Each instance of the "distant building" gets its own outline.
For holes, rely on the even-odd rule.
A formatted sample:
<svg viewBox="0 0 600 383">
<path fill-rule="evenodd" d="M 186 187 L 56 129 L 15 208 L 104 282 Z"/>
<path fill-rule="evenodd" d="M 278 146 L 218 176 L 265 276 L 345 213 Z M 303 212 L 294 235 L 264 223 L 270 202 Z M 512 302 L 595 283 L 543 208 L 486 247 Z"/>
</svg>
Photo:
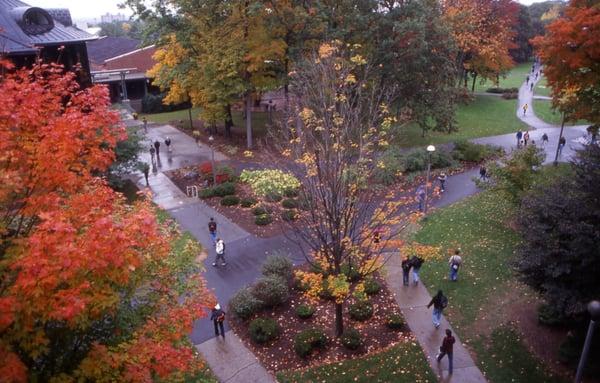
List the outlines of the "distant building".
<svg viewBox="0 0 600 383">
<path fill-rule="evenodd" d="M 153 56 L 157 49 L 154 45 L 138 49 L 141 41 L 124 37 L 103 37 L 97 40 L 88 42 L 88 49 L 93 83 L 108 84 L 112 101 L 129 100 L 133 109 L 141 110 L 141 100 L 149 91 L 154 92 L 159 91 L 151 85 L 151 79 L 147 77 L 146 72 L 155 65 Z"/>
<path fill-rule="evenodd" d="M 45 9 L 31 6 L 19 0 L 0 0 L 0 56 L 8 58 L 18 67 L 31 66 L 38 57 L 47 62 L 58 62 L 64 65 L 67 70 L 72 69 L 75 65 L 80 64 L 82 68 L 79 79 L 82 84 L 90 83 L 90 70 L 87 53 L 86 42 L 98 38 L 79 29 L 74 26 L 68 9 Z"/>
<path fill-rule="evenodd" d="M 110 23 L 120 21 L 125 21 L 129 19 L 126 15 L 119 13 L 115 15 L 107 13 L 106 14 L 101 16 L 101 23 Z"/>
</svg>

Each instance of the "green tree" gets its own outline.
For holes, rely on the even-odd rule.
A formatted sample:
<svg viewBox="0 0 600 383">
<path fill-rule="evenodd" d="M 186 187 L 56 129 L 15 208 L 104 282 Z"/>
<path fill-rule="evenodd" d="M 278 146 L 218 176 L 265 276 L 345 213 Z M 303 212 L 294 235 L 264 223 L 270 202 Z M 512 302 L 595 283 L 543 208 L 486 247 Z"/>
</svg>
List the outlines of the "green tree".
<svg viewBox="0 0 600 383">
<path fill-rule="evenodd" d="M 531 59 L 533 49 L 529 41 L 530 39 L 534 37 L 534 31 L 528 7 L 521 5 L 519 5 L 518 20 L 513 26 L 515 37 L 514 39 L 515 47 L 509 50 L 511 56 L 515 62 L 520 63 L 526 62 Z"/>
</svg>

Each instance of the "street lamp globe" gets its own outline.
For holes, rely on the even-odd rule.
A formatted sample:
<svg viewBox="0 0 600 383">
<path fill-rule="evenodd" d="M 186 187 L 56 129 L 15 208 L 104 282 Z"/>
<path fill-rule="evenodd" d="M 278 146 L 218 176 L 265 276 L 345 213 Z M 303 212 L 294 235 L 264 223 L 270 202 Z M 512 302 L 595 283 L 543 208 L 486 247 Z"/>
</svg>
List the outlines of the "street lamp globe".
<svg viewBox="0 0 600 383">
<path fill-rule="evenodd" d="M 426 150 L 429 152 L 433 152 L 435 151 L 435 147 L 434 145 L 431 145 L 427 146 Z"/>
<path fill-rule="evenodd" d="M 208 140 L 211 144 L 214 140 L 214 137 L 212 135 L 208 137 Z"/>
<path fill-rule="evenodd" d="M 595 321 L 600 320 L 600 301 L 595 300 L 590 302 L 589 303 L 587 307 L 589 312 L 591 316 L 591 319 Z"/>
</svg>

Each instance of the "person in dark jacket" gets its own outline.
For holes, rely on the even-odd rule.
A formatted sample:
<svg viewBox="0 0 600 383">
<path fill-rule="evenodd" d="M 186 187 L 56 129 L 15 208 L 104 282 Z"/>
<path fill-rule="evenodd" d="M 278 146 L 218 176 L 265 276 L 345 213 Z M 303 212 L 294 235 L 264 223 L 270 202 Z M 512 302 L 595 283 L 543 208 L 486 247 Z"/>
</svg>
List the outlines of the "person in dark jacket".
<svg viewBox="0 0 600 383">
<path fill-rule="evenodd" d="M 213 243 L 216 243 L 217 235 L 217 224 L 213 217 L 211 217 L 208 224 L 209 233 Z"/>
<path fill-rule="evenodd" d="M 159 152 L 160 148 L 160 142 L 157 140 L 155 140 L 154 145 L 156 152 L 157 158 L 160 154 Z"/>
<path fill-rule="evenodd" d="M 409 278 L 410 270 L 412 266 L 408 256 L 405 256 L 402 261 L 401 264 L 402 269 L 403 273 L 403 285 L 408 287 L 409 283 Z"/>
<path fill-rule="evenodd" d="M 224 339 L 225 338 L 224 327 L 225 313 L 221 308 L 219 304 L 217 303 L 213 309 L 212 308 L 210 320 L 212 320 L 214 325 L 215 335 L 217 336 L 221 335 Z M 220 335 L 219 332 L 219 328 L 220 330 Z"/>
<path fill-rule="evenodd" d="M 433 305 L 432 321 L 436 329 L 440 326 L 441 317 L 443 310 L 447 307 L 448 301 L 447 297 L 444 296 L 442 290 L 438 290 L 437 294 L 432 298 L 430 302 L 427 306 L 427 309 Z"/>
<path fill-rule="evenodd" d="M 413 256 L 411 259 L 412 268 L 413 280 L 414 285 L 417 285 L 419 281 L 419 272 L 421 267 L 424 262 L 425 261 L 421 258 L 417 256 Z"/>
<path fill-rule="evenodd" d="M 171 149 L 170 144 L 171 146 L 171 141 L 170 137 L 167 136 L 166 140 L 165 138 L 165 144 L 167 147 L 167 151 L 170 152 L 171 152 Z"/>
<path fill-rule="evenodd" d="M 449 364 L 448 373 L 451 374 L 453 373 L 453 344 L 455 343 L 455 339 L 452 335 L 452 331 L 450 329 L 446 329 L 446 335 L 443 340 L 441 345 L 440 350 L 436 357 L 438 364 L 443 357 L 447 355 Z"/>
</svg>

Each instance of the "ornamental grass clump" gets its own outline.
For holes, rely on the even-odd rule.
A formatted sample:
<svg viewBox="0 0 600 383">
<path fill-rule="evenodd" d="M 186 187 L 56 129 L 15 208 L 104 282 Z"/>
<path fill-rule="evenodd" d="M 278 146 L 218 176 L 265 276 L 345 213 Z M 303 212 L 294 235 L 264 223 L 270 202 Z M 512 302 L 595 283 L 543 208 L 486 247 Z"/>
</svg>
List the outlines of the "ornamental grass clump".
<svg viewBox="0 0 600 383">
<path fill-rule="evenodd" d="M 262 197 L 275 195 L 282 196 L 289 190 L 295 190 L 300 187 L 300 183 L 298 179 L 291 174 L 275 169 L 268 169 L 264 170 L 243 170 L 240 176 L 240 181 L 249 184 L 255 194 Z"/>
</svg>

